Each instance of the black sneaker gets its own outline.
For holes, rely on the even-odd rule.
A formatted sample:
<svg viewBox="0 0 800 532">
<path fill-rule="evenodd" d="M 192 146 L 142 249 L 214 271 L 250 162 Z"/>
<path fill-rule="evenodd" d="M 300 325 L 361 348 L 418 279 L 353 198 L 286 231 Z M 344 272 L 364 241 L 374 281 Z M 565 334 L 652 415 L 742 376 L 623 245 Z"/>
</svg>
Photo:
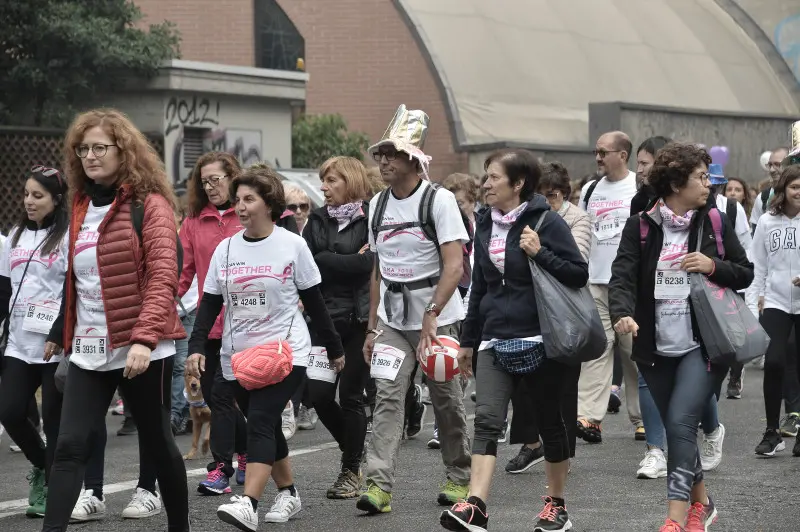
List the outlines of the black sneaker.
<svg viewBox="0 0 800 532">
<path fill-rule="evenodd" d="M 511 459 L 505 467 L 505 471 L 512 474 L 518 474 L 528 470 L 534 465 L 539 463 L 544 460 L 544 454 L 543 449 L 540 445 L 538 448 L 532 449 L 523 444 L 517 456 Z"/>
<path fill-rule="evenodd" d="M 486 532 L 488 529 L 488 513 L 482 512 L 478 506 L 466 501 L 461 501 L 442 513 L 440 517 L 440 523 L 444 529 L 455 531 Z"/>
<path fill-rule="evenodd" d="M 741 399 L 743 384 L 741 378 L 734 378 L 732 375 L 729 379 L 727 387 L 727 399 Z"/>
<path fill-rule="evenodd" d="M 798 435 L 792 452 L 794 457 L 800 457 L 800 435 Z"/>
<path fill-rule="evenodd" d="M 410 439 L 414 437 L 420 432 L 426 408 L 424 404 L 421 400 L 421 385 L 414 385 L 413 401 L 407 408 L 407 420 L 406 437 Z"/>
<path fill-rule="evenodd" d="M 537 524 L 534 528 L 534 532 L 565 532 L 572 529 L 572 525 L 565 507 L 555 505 L 552 498 L 548 496 L 542 498 L 545 502 L 545 506 L 538 516 Z"/>
<path fill-rule="evenodd" d="M 607 410 L 608 413 L 616 414 L 619 413 L 622 402 L 620 396 L 620 389 L 612 389 L 609 399 Z"/>
<path fill-rule="evenodd" d="M 762 440 L 755 449 L 755 453 L 759 455 L 771 457 L 775 455 L 776 452 L 785 450 L 785 444 L 783 441 L 782 437 L 778 431 L 770 428 L 766 430 Z"/>
<path fill-rule="evenodd" d="M 138 431 L 136 424 L 133 418 L 126 417 L 123 422 L 122 426 L 117 432 L 117 436 L 121 436 L 136 435 Z"/>
</svg>

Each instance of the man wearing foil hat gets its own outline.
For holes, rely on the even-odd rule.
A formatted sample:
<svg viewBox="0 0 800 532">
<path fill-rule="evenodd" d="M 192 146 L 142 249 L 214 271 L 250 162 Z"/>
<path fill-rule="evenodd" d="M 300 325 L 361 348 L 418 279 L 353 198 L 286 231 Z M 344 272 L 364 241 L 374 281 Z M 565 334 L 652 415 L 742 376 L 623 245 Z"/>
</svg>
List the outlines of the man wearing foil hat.
<svg viewBox="0 0 800 532">
<path fill-rule="evenodd" d="M 438 340 L 439 334 L 458 338 L 458 324 L 464 317 L 463 303 L 456 289 L 462 274 L 462 244 L 469 240 L 454 195 L 446 189 L 433 187 L 429 182 L 428 171 L 430 159 L 423 151 L 429 118 L 423 111 L 407 109 L 401 104 L 380 141 L 368 149 L 379 166 L 382 178 L 390 186 L 371 200 L 369 207 L 369 244 L 376 257 L 370 292 L 370 309 L 364 355 L 374 372 L 388 360 L 396 370 L 395 374 L 376 379 L 377 394 L 373 420 L 373 437 L 367 453 L 365 472 L 366 490 L 357 503 L 358 509 L 373 514 L 390 512 L 395 469 L 403 429 L 405 396 L 418 360 L 422 363 L 427 352 Z M 471 462 L 463 397 L 458 378 L 444 383 L 428 379 L 428 385 L 438 427 L 446 478 L 438 499 L 439 504 L 449 506 L 468 496 Z M 385 352 L 393 353 L 384 361 Z"/>
</svg>

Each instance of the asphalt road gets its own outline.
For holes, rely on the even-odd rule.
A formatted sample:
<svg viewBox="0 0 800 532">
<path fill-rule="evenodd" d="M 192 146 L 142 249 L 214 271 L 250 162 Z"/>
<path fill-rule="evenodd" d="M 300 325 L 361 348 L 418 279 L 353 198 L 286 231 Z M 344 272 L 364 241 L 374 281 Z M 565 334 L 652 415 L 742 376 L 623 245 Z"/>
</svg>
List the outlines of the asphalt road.
<svg viewBox="0 0 800 532">
<path fill-rule="evenodd" d="M 417 438 L 404 444 L 399 457 L 398 480 L 391 514 L 372 517 L 360 516 L 353 501 L 328 501 L 324 493 L 336 476 L 339 456 L 326 430 L 320 424 L 316 430 L 299 432 L 290 442 L 296 481 L 303 503 L 303 512 L 292 522 L 280 525 L 261 524 L 259 530 L 396 532 L 442 530 L 438 524 L 437 490 L 444 476 L 439 452 L 425 448 L 431 433 L 432 411 L 426 413 L 427 426 Z M 765 532 L 793 531 L 798 529 L 797 495 L 800 459 L 791 456 L 792 439 L 786 439 L 787 450 L 770 460 L 758 458 L 752 453 L 763 432 L 764 418 L 761 396 L 761 370 L 747 369 L 743 400 L 721 400 L 720 416 L 727 429 L 724 460 L 719 468 L 706 476 L 721 517 L 712 531 Z M 604 443 L 591 446 L 580 442 L 567 488 L 567 503 L 576 532 L 655 531 L 662 524 L 665 512 L 666 481 L 662 480 L 636 480 L 635 472 L 644 452 L 644 444 L 635 441 L 624 414 L 609 416 L 604 424 Z M 115 436 L 121 417 L 108 417 L 109 438 L 106 470 L 108 515 L 104 521 L 69 527 L 88 532 L 166 530 L 166 514 L 139 521 L 123 521 L 120 514 L 130 497 L 138 474 L 137 438 Z M 512 532 L 531 530 L 546 483 L 542 464 L 524 474 L 513 476 L 502 471 L 506 461 L 516 454 L 517 448 L 501 444 L 496 476 L 489 505 L 491 530 Z M 0 488 L 0 531 L 28 532 L 40 530 L 41 522 L 23 516 L 27 487 L 25 476 L 29 467 L 23 456 L 9 452 L 7 435 L 0 444 L 0 468 L 3 472 Z M 194 489 L 201 476 L 205 460 L 188 462 L 191 516 L 194 532 L 235 529 L 217 520 L 215 508 L 226 500 L 199 496 Z M 268 508 L 274 495 L 274 487 L 269 487 L 260 508 Z M 180 436 L 178 442 L 183 452 L 190 446 L 190 436 Z M 472 411 L 472 402 L 466 399 L 468 411 Z M 234 493 L 241 493 L 241 487 L 234 487 Z"/>
</svg>

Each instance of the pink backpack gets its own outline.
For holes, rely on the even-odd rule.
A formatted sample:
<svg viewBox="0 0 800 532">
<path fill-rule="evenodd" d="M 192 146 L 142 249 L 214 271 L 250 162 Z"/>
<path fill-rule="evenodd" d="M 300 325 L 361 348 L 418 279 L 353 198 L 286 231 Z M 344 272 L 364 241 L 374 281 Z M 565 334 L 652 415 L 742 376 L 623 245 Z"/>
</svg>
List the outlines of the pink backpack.
<svg viewBox="0 0 800 532">
<path fill-rule="evenodd" d="M 287 340 L 282 340 L 246 349 L 233 355 L 231 360 L 234 376 L 243 388 L 247 390 L 255 390 L 281 382 L 290 374 L 293 368 L 293 360 L 292 349 Z"/>
<path fill-rule="evenodd" d="M 717 208 L 711 208 L 708 213 L 712 226 L 715 237 L 718 256 L 720 259 L 724 259 L 725 255 L 725 251 L 723 239 L 723 224 L 720 212 Z M 643 217 L 643 213 L 639 213 L 640 239 L 641 248 L 644 248 L 647 237 L 649 233 L 650 223 Z"/>
</svg>

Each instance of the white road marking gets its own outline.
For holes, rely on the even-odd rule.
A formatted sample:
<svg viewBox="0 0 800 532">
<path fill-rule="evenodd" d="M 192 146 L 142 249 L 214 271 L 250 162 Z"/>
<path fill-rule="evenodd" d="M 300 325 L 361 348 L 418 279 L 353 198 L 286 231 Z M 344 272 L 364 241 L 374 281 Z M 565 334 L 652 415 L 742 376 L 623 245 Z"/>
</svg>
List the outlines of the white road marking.
<svg viewBox="0 0 800 532">
<path fill-rule="evenodd" d="M 28 499 L 20 499 L 0 502 L 0 519 L 23 513 L 28 507 Z M 290 450 L 289 456 L 293 457 L 311 454 L 331 449 L 338 448 L 337 442 L 330 442 L 325 444 L 292 450 Z M 105 495 L 128 491 L 135 489 L 138 483 L 138 479 L 134 480 L 105 485 L 103 491 Z M 199 477 L 207 474 L 207 469 L 205 467 L 195 469 L 187 470 L 187 478 Z M 237 464 L 234 460 L 233 465 L 235 469 Z"/>
</svg>

